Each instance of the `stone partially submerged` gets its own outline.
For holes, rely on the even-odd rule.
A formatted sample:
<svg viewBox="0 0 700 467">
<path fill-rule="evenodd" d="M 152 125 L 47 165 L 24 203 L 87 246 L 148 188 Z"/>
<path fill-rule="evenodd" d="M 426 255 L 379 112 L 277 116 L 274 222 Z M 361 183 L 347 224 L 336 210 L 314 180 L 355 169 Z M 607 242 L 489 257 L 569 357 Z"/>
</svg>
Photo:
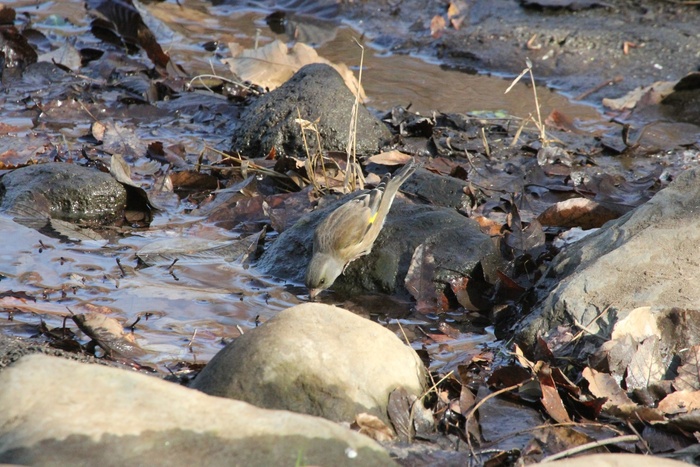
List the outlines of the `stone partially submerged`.
<svg viewBox="0 0 700 467">
<path fill-rule="evenodd" d="M 122 218 L 127 200 L 127 193 L 124 187 L 110 175 L 96 170 L 70 163 L 47 163 L 22 167 L 6 174 L 0 180 L 0 209 L 20 219 L 39 219 L 45 221 L 48 217 L 71 222 L 80 222 L 103 225 L 109 224 Z"/>
<path fill-rule="evenodd" d="M 413 204 L 396 199 L 387 217 L 385 224 L 374 245 L 371 253 L 350 263 L 343 274 L 334 283 L 333 290 L 349 295 L 372 292 L 391 293 L 406 293 L 405 281 L 415 250 L 424 243 L 430 250 L 436 266 L 433 276 L 434 284 L 447 283 L 453 278 L 470 275 L 480 262 L 495 253 L 495 247 L 489 236 L 483 233 L 476 222 L 460 214 L 453 208 Z M 263 272 L 303 284 L 307 266 L 311 258 L 314 231 L 323 219 L 347 199 L 343 198 L 338 202 L 312 212 L 306 215 L 290 228 L 284 231 L 264 253 L 257 265 Z"/>
<path fill-rule="evenodd" d="M 302 134 L 299 118 L 315 123 L 320 135 L 320 146 L 325 151 L 346 151 L 351 118 L 355 97 L 345 84 L 341 76 L 331 66 L 323 64 L 311 64 L 303 67 L 288 81 L 277 89 L 260 97 L 241 114 L 240 123 L 232 136 L 232 150 L 250 158 L 265 157 L 273 150 L 279 156 L 301 157 L 306 155 L 306 147 Z M 376 154 L 383 142 L 391 137 L 386 126 L 361 105 L 358 110 L 356 151 L 358 156 Z M 312 131 L 306 134 L 309 150 L 313 151 L 319 146 Z"/>
</svg>

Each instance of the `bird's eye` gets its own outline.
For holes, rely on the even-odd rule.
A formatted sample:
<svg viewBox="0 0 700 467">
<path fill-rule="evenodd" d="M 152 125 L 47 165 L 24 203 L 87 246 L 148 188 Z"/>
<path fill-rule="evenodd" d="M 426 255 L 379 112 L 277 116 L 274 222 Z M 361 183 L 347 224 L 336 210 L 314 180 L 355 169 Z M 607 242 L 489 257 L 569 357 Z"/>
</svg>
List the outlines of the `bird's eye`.
<svg viewBox="0 0 700 467">
<path fill-rule="evenodd" d="M 325 278 L 321 278 L 323 279 L 320 279 L 319 284 L 321 285 L 325 284 L 325 280 L 326 282 Z"/>
</svg>

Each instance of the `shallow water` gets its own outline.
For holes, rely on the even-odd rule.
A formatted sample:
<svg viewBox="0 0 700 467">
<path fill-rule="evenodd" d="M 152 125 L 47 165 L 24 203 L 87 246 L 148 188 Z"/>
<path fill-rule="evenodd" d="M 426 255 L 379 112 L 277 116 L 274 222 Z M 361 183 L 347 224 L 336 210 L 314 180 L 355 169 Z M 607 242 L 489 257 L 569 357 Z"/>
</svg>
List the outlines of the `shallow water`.
<svg viewBox="0 0 700 467">
<path fill-rule="evenodd" d="M 24 292 L 36 298 L 36 302 L 7 296 L 0 301 L 8 316 L 0 317 L 0 332 L 26 336 L 35 335 L 42 319 L 51 327 L 61 327 L 70 310 L 79 314 L 97 306 L 127 326 L 141 318 L 131 332 L 148 354 L 138 361 L 164 370 L 178 362 L 207 362 L 228 340 L 274 316 L 280 310 L 303 301 L 304 290 L 297 284 L 286 284 L 258 275 L 254 269 L 223 261 L 180 261 L 174 266 L 140 267 L 134 253 L 152 241 L 173 237 L 225 240 L 237 237 L 233 233 L 201 222 L 186 213 L 184 204 L 176 204 L 158 216 L 149 228 L 118 236 L 109 243 L 77 244 L 60 242 L 0 216 L 0 283 L 5 291 Z M 501 111 L 526 118 L 535 108 L 531 89 L 523 83 L 506 95 L 509 79 L 446 70 L 418 57 L 394 56 L 366 43 L 362 81 L 373 109 L 383 112 L 399 104 L 427 114 L 431 112 Z M 268 29 L 261 11 L 241 11 L 226 7 L 216 7 L 199 0 L 151 4 L 146 11 L 168 25 L 155 31 L 163 47 L 190 72 L 226 74 L 227 69 L 217 59 L 226 56 L 225 46 L 214 53 L 203 53 L 201 45 L 212 40 L 221 42 L 236 41 L 247 47 L 268 42 L 280 37 Z M 19 1 L 20 11 L 30 12 L 36 28 L 53 39 L 77 34 L 89 38 L 89 20 L 80 2 L 33 3 Z M 410 313 L 410 304 L 382 297 L 359 298 L 344 306 L 386 324 L 400 335 L 404 332 L 394 325 Z M 318 49 L 323 58 L 357 67 L 361 51 L 351 38 L 361 36 L 348 25 L 339 25 Z M 602 118 L 593 107 L 571 102 L 567 98 L 540 86 L 538 92 L 544 117 L 555 108 L 574 118 L 596 123 Z M 465 335 L 451 347 L 429 345 L 438 368 L 449 367 L 463 353 L 493 340 L 493 335 Z M 436 324 L 427 318 L 413 316 L 403 324 L 431 329 Z M 158 139 L 171 143 L 185 137 L 167 128 L 159 132 Z M 62 134 L 76 137 L 85 132 L 83 127 L 71 134 L 62 129 Z M 420 347 L 421 334 L 415 334 L 412 341 Z M 27 131 L 27 119 L 15 123 Z M 325 299 L 332 304 L 336 299 L 331 295 Z M 68 327 L 76 329 L 69 319 Z"/>
</svg>

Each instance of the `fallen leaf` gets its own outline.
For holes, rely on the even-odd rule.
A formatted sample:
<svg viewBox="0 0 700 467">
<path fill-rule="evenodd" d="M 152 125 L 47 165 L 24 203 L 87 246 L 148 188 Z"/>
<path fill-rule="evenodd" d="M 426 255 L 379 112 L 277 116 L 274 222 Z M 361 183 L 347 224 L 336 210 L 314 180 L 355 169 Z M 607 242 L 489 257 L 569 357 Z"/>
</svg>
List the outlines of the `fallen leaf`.
<svg viewBox="0 0 700 467">
<path fill-rule="evenodd" d="M 392 151 L 383 152 L 379 154 L 375 155 L 369 157 L 367 161 L 373 163 L 383 165 L 400 165 L 405 164 L 414 158 L 410 155 L 396 150 L 390 150 Z"/>
<path fill-rule="evenodd" d="M 648 105 L 660 103 L 665 97 L 672 93 L 677 81 L 660 81 L 644 87 L 640 87 L 617 99 L 605 98 L 602 101 L 603 105 L 613 110 L 628 110 L 636 108 L 642 101 Z"/>
<path fill-rule="evenodd" d="M 435 269 L 434 258 L 431 253 L 430 247 L 425 244 L 421 244 L 414 251 L 405 281 L 406 288 L 409 292 L 416 300 L 416 310 L 420 313 L 429 313 L 434 312 L 437 306 L 437 299 L 435 287 L 433 280 Z"/>
<path fill-rule="evenodd" d="M 700 345 L 693 345 L 692 347 L 685 349 L 680 352 L 681 364 L 677 370 L 678 375 L 673 382 L 673 386 L 677 391 L 686 390 L 700 390 Z"/>
<path fill-rule="evenodd" d="M 437 15 L 432 18 L 430 25 L 430 33 L 433 38 L 439 38 L 442 34 L 446 27 L 446 21 L 441 15 Z"/>
<path fill-rule="evenodd" d="M 392 441 L 395 437 L 392 432 L 392 430 L 377 417 L 373 415 L 365 413 L 361 413 L 356 416 L 355 420 L 351 426 L 352 429 L 373 439 L 379 442 L 387 442 Z"/>
<path fill-rule="evenodd" d="M 413 436 L 413 427 L 411 421 L 411 398 L 405 388 L 400 387 L 390 392 L 387 408 L 387 414 L 394 427 L 398 436 L 401 441 L 408 442 Z"/>
<path fill-rule="evenodd" d="M 81 330 L 92 339 L 109 355 L 115 357 L 121 357 L 132 358 L 145 354 L 135 341 L 133 334 L 125 333 L 123 327 L 116 319 L 108 317 L 101 313 L 89 312 L 91 313 L 77 314 L 71 317 Z"/>
<path fill-rule="evenodd" d="M 232 73 L 245 80 L 272 91 L 288 80 L 294 73 L 307 64 L 316 63 L 324 63 L 333 67 L 343 78 L 347 87 L 355 94 L 359 91 L 360 99 L 363 103 L 366 99 L 365 92 L 350 69 L 344 64 L 335 64 L 319 56 L 313 48 L 297 41 L 290 50 L 280 39 L 257 49 L 244 49 L 236 43 L 230 43 L 229 47 L 233 57 L 221 61 L 228 65 Z"/>
<path fill-rule="evenodd" d="M 616 322 L 611 333 L 611 340 L 618 340 L 628 334 L 635 342 L 640 343 L 650 336 L 659 336 L 660 332 L 657 321 L 657 317 L 658 313 L 652 311 L 651 307 L 645 306 L 634 309 L 623 319 Z"/>
<path fill-rule="evenodd" d="M 606 222 L 620 217 L 621 213 L 613 211 L 594 201 L 584 198 L 573 198 L 567 200 L 558 202 L 550 206 L 538 216 L 538 221 L 544 226 L 551 226 L 571 228 L 578 227 L 585 230 L 600 227 Z"/>
<path fill-rule="evenodd" d="M 627 369 L 626 385 L 628 390 L 640 388 L 647 388 L 650 384 L 664 379 L 667 365 L 664 364 L 661 354 L 660 344 L 660 340 L 658 336 L 651 336 L 644 340 L 635 353 Z"/>
<path fill-rule="evenodd" d="M 541 366 L 537 374 L 542 393 L 541 403 L 550 417 L 559 423 L 566 423 L 571 421 L 567 411 L 559 395 L 558 390 L 551 373 L 551 367 L 546 363 Z"/>
<path fill-rule="evenodd" d="M 700 409 L 700 391 L 681 390 L 670 394 L 659 402 L 657 408 L 666 415 L 674 415 L 682 413 L 688 413 Z"/>
<path fill-rule="evenodd" d="M 583 378 L 588 382 L 590 392 L 595 396 L 601 398 L 608 398 L 603 408 L 609 408 L 613 406 L 621 406 L 628 405 L 633 403 L 629 398 L 626 393 L 620 386 L 613 376 L 607 373 L 599 372 L 587 366 L 582 373 Z"/>
</svg>

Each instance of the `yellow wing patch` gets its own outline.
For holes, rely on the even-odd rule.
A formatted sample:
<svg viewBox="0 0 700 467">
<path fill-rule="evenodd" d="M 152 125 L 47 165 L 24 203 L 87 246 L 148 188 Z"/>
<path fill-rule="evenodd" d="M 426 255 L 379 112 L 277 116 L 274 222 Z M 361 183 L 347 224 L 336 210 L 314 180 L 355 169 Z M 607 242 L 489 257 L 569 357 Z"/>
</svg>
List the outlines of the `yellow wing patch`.
<svg viewBox="0 0 700 467">
<path fill-rule="evenodd" d="M 369 220 L 369 224 L 371 224 L 376 220 L 378 213 L 379 212 L 375 212 L 370 218 Z"/>
</svg>

